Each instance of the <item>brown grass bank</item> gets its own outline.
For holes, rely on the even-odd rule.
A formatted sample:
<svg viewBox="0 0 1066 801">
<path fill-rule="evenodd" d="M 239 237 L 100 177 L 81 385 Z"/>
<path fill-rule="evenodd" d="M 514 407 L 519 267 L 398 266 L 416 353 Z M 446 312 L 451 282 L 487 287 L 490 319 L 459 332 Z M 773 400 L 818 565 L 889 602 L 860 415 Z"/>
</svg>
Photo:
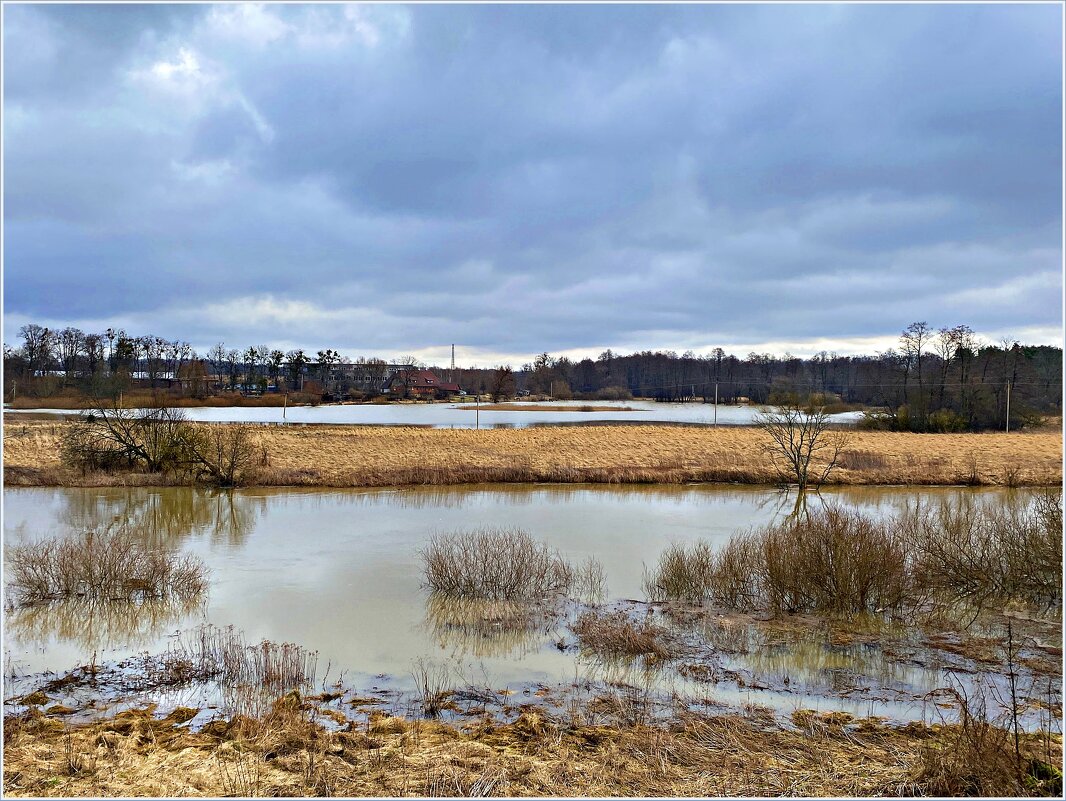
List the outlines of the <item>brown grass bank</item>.
<svg viewBox="0 0 1066 801">
<path fill-rule="evenodd" d="M 763 451 L 766 434 L 752 427 L 627 426 L 551 427 L 482 430 L 330 425 L 258 426 L 253 434 L 265 455 L 247 483 L 260 486 L 309 486 L 356 487 L 504 482 L 681 483 L 697 481 L 773 484 L 778 479 Z M 886 432 L 855 432 L 831 482 L 854 485 L 1054 485 L 1062 483 L 1062 434 L 1056 430 L 1002 434 L 917 434 Z M 4 429 L 4 478 L 7 485 L 46 486 L 171 485 L 184 480 L 168 473 L 80 472 L 62 466 L 58 452 L 64 422 L 24 421 L 8 417 Z"/>
<path fill-rule="evenodd" d="M 5 720 L 3 790 L 8 797 L 43 796 L 556 796 L 887 796 L 953 793 L 1046 795 L 1055 791 L 1053 781 L 1030 783 L 1024 768 L 1021 780 L 1009 769 L 983 776 L 979 764 L 958 765 L 941 757 L 973 738 L 958 727 L 885 726 L 873 721 L 852 723 L 848 715 L 805 714 L 794 730 L 771 725 L 761 714 L 706 716 L 687 714 L 664 726 L 553 720 L 529 707 L 510 725 L 477 720 L 463 727 L 436 722 L 375 715 L 367 722 L 331 732 L 315 724 L 299 696 L 286 696 L 262 720 L 217 721 L 194 733 L 181 726 L 196 710 L 180 708 L 159 720 L 149 710 L 122 711 L 114 719 L 75 727 L 35 711 Z M 1024 756 L 1057 763 L 1061 754 L 1061 736 L 1049 741 L 1025 734 L 1020 745 Z M 981 744 L 980 758 L 991 748 L 1002 757 L 1004 743 Z"/>
</svg>

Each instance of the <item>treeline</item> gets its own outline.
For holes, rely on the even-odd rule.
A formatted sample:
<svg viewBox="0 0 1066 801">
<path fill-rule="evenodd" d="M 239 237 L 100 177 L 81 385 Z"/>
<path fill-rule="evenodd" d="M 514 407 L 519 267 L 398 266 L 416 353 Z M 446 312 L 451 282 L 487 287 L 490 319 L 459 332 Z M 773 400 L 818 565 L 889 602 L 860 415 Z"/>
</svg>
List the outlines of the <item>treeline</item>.
<svg viewBox="0 0 1066 801">
<path fill-rule="evenodd" d="M 939 329 L 917 321 L 902 331 L 897 347 L 870 356 L 843 356 L 825 351 L 810 358 L 753 353 L 742 358 L 718 348 L 704 354 L 651 351 L 622 355 L 606 350 L 595 359 L 572 360 L 544 353 L 517 370 L 506 364 L 487 369 L 430 368 L 472 393 L 488 393 L 497 398 L 518 394 L 561 399 L 608 399 L 649 398 L 664 402 L 691 401 L 764 404 L 789 399 L 840 410 L 851 407 L 872 409 L 871 423 L 896 430 L 925 431 L 981 430 L 1030 425 L 1046 415 L 1062 414 L 1062 348 L 1049 346 L 1028 346 L 1012 341 L 990 344 L 965 325 Z M 10 396 L 13 381 L 23 381 L 24 392 L 46 396 L 70 386 L 100 397 L 115 393 L 136 379 L 142 386 L 179 387 L 181 392 L 196 394 L 246 388 L 250 384 L 308 388 L 306 379 L 314 379 L 324 393 L 336 392 L 329 379 L 338 365 L 353 363 L 331 348 L 312 354 L 299 350 L 284 352 L 264 346 L 236 350 L 219 344 L 200 356 L 187 343 L 150 336 L 132 337 L 119 330 L 90 335 L 72 328 L 55 331 L 29 324 L 20 330 L 21 346 L 4 350 L 5 398 Z M 384 366 L 380 359 L 358 359 L 355 364 Z M 408 357 L 398 361 L 415 368 L 417 361 Z"/>
</svg>

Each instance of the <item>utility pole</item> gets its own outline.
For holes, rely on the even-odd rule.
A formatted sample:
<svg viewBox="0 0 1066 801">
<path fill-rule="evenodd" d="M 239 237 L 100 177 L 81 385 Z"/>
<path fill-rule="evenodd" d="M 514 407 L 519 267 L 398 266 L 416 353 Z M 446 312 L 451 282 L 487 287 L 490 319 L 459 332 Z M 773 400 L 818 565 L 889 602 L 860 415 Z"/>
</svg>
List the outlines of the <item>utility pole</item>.
<svg viewBox="0 0 1066 801">
<path fill-rule="evenodd" d="M 287 418 L 287 397 L 288 393 L 286 392 L 283 396 L 283 422 L 285 422 Z"/>
<path fill-rule="evenodd" d="M 714 413 L 714 428 L 717 424 L 717 416 L 718 394 L 718 384 L 719 383 L 715 382 L 715 390 Z"/>
<path fill-rule="evenodd" d="M 476 430 L 479 430 L 479 417 L 480 395 L 480 390 L 475 397 L 475 404 L 476 424 L 475 426 Z"/>
<path fill-rule="evenodd" d="M 1009 434 L 1010 402 L 1011 381 L 1007 381 L 1006 388 L 1006 411 L 1005 432 Z"/>
<path fill-rule="evenodd" d="M 550 383 L 550 389 L 549 396 L 550 400 L 554 400 L 554 393 L 553 391 L 554 383 L 552 380 Z"/>
<path fill-rule="evenodd" d="M 455 347 L 454 342 L 451 346 L 451 363 L 449 373 L 449 383 L 454 383 L 454 379 L 453 375 L 455 370 Z"/>
</svg>

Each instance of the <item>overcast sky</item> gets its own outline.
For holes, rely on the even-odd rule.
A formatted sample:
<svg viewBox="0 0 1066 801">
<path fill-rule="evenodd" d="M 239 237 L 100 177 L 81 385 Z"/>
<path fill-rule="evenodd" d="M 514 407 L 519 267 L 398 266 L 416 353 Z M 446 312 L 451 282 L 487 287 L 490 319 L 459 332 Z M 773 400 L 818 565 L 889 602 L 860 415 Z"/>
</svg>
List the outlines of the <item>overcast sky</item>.
<svg viewBox="0 0 1066 801">
<path fill-rule="evenodd" d="M 884 348 L 914 319 L 941 326 L 965 323 L 989 337 L 1058 344 L 1062 336 L 1062 9 L 1057 6 L 410 6 L 4 6 L 4 340 L 13 344 L 26 321 L 101 330 L 109 325 L 209 345 L 335 348 L 346 356 L 410 354 L 441 361 L 454 341 L 462 364 L 525 360 L 538 351 L 577 356 L 650 349 L 870 353 Z"/>
</svg>

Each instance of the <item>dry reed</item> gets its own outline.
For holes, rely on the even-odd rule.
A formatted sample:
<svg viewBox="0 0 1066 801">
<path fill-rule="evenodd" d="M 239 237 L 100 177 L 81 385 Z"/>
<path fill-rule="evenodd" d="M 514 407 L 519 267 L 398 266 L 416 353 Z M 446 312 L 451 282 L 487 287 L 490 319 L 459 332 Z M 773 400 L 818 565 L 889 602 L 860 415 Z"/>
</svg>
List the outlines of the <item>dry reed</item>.
<svg viewBox="0 0 1066 801">
<path fill-rule="evenodd" d="M 680 651 L 679 643 L 669 630 L 649 618 L 635 619 L 623 610 L 608 612 L 600 610 L 590 610 L 581 614 L 571 626 L 583 650 L 588 650 L 599 656 L 631 658 L 638 657 L 658 661 L 665 661 L 678 655 Z"/>
</svg>

